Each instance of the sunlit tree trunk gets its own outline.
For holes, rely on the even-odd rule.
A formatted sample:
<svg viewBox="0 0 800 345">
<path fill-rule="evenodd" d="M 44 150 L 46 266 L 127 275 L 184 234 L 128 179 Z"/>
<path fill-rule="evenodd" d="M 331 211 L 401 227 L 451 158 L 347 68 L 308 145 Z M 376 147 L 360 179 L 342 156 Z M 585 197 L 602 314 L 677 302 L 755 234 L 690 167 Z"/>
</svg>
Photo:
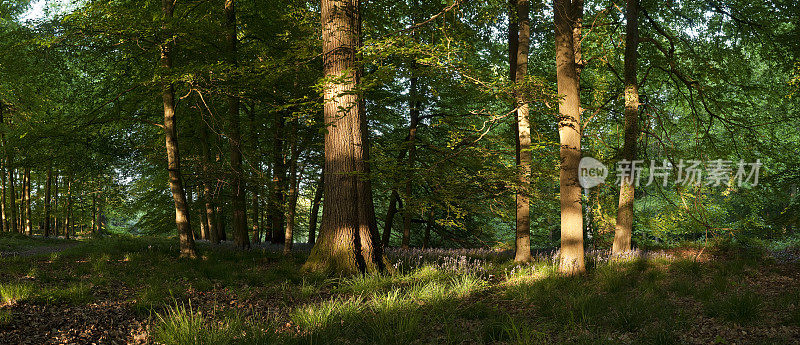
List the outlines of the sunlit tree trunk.
<svg viewBox="0 0 800 345">
<path fill-rule="evenodd" d="M 197 256 L 189 218 L 188 207 L 181 172 L 174 104 L 174 87 L 171 81 L 162 81 L 162 95 L 164 110 L 164 122 L 165 140 L 167 155 L 169 180 L 175 206 L 175 218 L 179 239 L 181 257 L 188 257 L 193 258 Z M 175 2 L 170 0 L 162 0 L 163 22 L 162 27 L 163 41 L 161 45 L 161 66 L 164 72 L 168 72 L 172 67 L 172 50 L 174 46 L 173 39 L 170 29 Z"/>
<path fill-rule="evenodd" d="M 369 152 L 365 114 L 359 90 L 360 69 L 358 65 L 358 50 L 361 44 L 360 35 L 361 30 L 360 5 L 358 0 L 322 0 L 323 52 L 323 74 L 326 78 L 324 85 L 324 115 L 328 130 L 325 134 L 325 174 L 323 219 L 319 239 L 312 250 L 304 267 L 308 270 L 334 272 L 345 274 L 384 271 L 385 263 L 376 225 L 369 173 Z"/>
<path fill-rule="evenodd" d="M 527 101 L 528 95 L 521 90 L 516 92 L 517 108 L 516 114 L 517 118 L 517 124 L 516 128 L 518 148 L 517 157 L 518 178 L 519 190 L 516 195 L 516 241 L 515 262 L 526 262 L 531 260 L 530 245 L 530 199 L 529 195 L 530 187 L 531 159 L 532 161 L 529 113 L 529 105 Z M 530 4 L 528 0 L 517 0 L 516 9 L 517 16 L 518 34 L 515 81 L 517 85 L 524 85 L 527 74 L 528 58 L 530 43 L 530 31 L 529 10 Z"/>
<path fill-rule="evenodd" d="M 44 209 L 45 213 L 44 218 L 44 237 L 49 237 L 50 233 L 51 217 L 51 197 L 52 171 L 52 167 L 48 167 L 45 185 L 45 198 Z"/>
<path fill-rule="evenodd" d="M 7 167 L 3 158 L 0 162 L 2 166 L 0 170 L 0 177 L 2 185 L 0 185 L 1 192 L 0 209 L 0 216 L 2 217 L 0 227 L 0 231 L 5 232 L 10 231 L 6 211 L 6 200 L 7 196 L 6 189 L 6 173 Z"/>
<path fill-rule="evenodd" d="M 320 176 L 319 181 L 316 188 L 313 201 L 312 201 L 309 219 L 309 228 L 308 243 L 312 245 L 316 243 L 316 233 L 318 218 L 319 208 L 323 193 L 324 187 L 324 168 Z"/>
<path fill-rule="evenodd" d="M 627 0 L 626 22 L 626 39 L 624 69 L 624 79 L 625 113 L 624 120 L 625 134 L 622 152 L 622 159 L 632 161 L 636 159 L 636 142 L 639 134 L 638 121 L 638 111 L 639 101 L 637 75 L 638 43 L 638 22 L 639 0 Z M 634 187 L 632 183 L 630 174 L 625 174 L 620 186 L 620 192 L 615 231 L 615 236 L 612 248 L 612 254 L 617 255 L 631 250 L 631 238 L 633 222 Z"/>
<path fill-rule="evenodd" d="M 24 210 L 25 216 L 24 220 L 25 224 L 25 231 L 27 235 L 32 236 L 32 228 L 31 195 L 31 180 L 30 167 L 25 166 L 23 181 L 24 185 Z"/>
<path fill-rule="evenodd" d="M 559 116 L 560 158 L 561 242 L 560 272 L 568 274 L 572 274 L 584 272 L 583 224 L 581 202 L 581 188 L 578 182 L 578 165 L 581 157 L 580 138 L 581 134 L 580 119 L 580 102 L 578 78 L 575 60 L 573 26 L 575 11 L 572 3 L 568 0 L 554 0 L 554 12 L 557 84 L 558 94 L 563 98 L 559 105 Z"/>
</svg>

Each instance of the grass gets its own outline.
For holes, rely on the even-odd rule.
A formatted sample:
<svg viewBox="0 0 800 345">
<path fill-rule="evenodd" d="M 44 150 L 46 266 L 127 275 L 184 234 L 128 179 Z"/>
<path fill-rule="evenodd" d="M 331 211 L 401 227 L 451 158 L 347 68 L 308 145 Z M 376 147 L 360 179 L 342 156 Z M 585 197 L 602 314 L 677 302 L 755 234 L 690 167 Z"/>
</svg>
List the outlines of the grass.
<svg viewBox="0 0 800 345">
<path fill-rule="evenodd" d="M 265 344 L 356 343 L 385 344 L 441 343 L 448 344 L 634 343 L 649 344 L 674 344 L 686 342 L 692 324 L 703 319 L 723 329 L 733 324 L 758 329 L 766 324 L 770 310 L 784 310 L 780 322 L 788 327 L 800 327 L 800 297 L 771 301 L 749 282 L 759 270 L 757 259 L 739 250 L 723 261 L 699 262 L 691 259 L 663 260 L 598 261 L 585 276 L 566 277 L 559 275 L 551 260 L 543 260 L 522 266 L 484 256 L 464 259 L 411 259 L 395 274 L 364 275 L 341 279 L 301 273 L 302 254 L 285 258 L 279 253 L 256 251 L 243 252 L 201 244 L 201 260 L 178 259 L 175 241 L 156 238 L 113 238 L 101 240 L 91 240 L 56 255 L 0 259 L 0 275 L 10 282 L 0 284 L 0 295 L 6 307 L 0 307 L 0 327 L 15 322 L 13 310 L 26 303 L 78 307 L 105 301 L 124 304 L 138 320 L 150 325 L 150 340 L 165 344 Z"/>
<path fill-rule="evenodd" d="M 53 238 L 31 237 L 18 233 L 4 232 L 0 232 L 0 252 L 21 252 L 33 249 L 39 247 L 46 247 L 64 243 L 68 241 Z"/>
</svg>

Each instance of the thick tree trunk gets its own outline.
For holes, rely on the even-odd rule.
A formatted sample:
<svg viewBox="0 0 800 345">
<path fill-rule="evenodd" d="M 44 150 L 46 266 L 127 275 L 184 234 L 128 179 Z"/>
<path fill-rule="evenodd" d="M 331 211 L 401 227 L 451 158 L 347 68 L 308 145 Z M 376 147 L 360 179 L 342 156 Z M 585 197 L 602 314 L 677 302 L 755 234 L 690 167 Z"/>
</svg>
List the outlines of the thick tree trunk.
<svg viewBox="0 0 800 345">
<path fill-rule="evenodd" d="M 638 13 L 639 0 L 627 0 L 626 23 L 626 40 L 624 70 L 624 77 L 625 87 L 624 91 L 625 101 L 625 114 L 624 118 L 625 136 L 622 153 L 622 160 L 633 161 L 636 157 L 636 142 L 639 134 L 638 121 L 638 110 L 639 102 L 637 77 L 638 39 Z M 630 174 L 626 174 L 621 182 L 620 189 L 619 203 L 616 221 L 615 236 L 612 248 L 612 254 L 617 255 L 631 250 L 631 240 L 633 221 L 634 188 Z"/>
<path fill-rule="evenodd" d="M 273 159 L 272 196 L 269 201 L 268 210 L 271 217 L 271 229 L 270 240 L 273 244 L 282 243 L 285 239 L 285 234 L 283 233 L 285 221 L 284 213 L 285 203 L 285 170 L 283 137 L 284 121 L 283 116 L 280 112 L 275 114 L 273 128 L 275 132 L 273 139 Z"/>
<path fill-rule="evenodd" d="M 23 180 L 24 184 L 24 207 L 25 219 L 24 217 L 25 225 L 25 231 L 28 236 L 32 236 L 32 226 L 31 195 L 31 180 L 30 167 L 25 167 Z"/>
<path fill-rule="evenodd" d="M 578 182 L 578 165 L 581 157 L 580 138 L 581 134 L 580 119 L 580 100 L 578 78 L 575 60 L 573 26 L 575 11 L 572 3 L 568 0 L 554 0 L 554 13 L 556 56 L 557 86 L 558 94 L 564 98 L 559 105 L 559 134 L 561 146 L 560 151 L 561 166 L 560 174 L 561 224 L 561 254 L 559 270 L 563 273 L 570 274 L 585 272 L 583 238 L 583 224 L 581 202 L 581 188 Z"/>
<path fill-rule="evenodd" d="M 516 193 L 516 241 L 515 262 L 527 262 L 531 260 L 530 243 L 530 180 L 532 155 L 531 150 L 531 141 L 529 115 L 529 106 L 527 100 L 527 95 L 523 92 L 516 92 L 517 108 L 517 144 L 518 150 L 517 154 L 518 182 L 520 190 Z M 523 85 L 527 75 L 528 58 L 530 43 L 530 31 L 529 10 L 530 4 L 528 0 L 517 0 L 517 11 L 519 32 L 518 37 L 515 80 L 518 85 Z"/>
<path fill-rule="evenodd" d="M 320 202 L 321 202 L 324 188 L 324 168 L 320 176 L 319 181 L 317 185 L 311 207 L 309 219 L 309 226 L 308 243 L 312 245 L 316 243 L 316 232 Z"/>
<path fill-rule="evenodd" d="M 175 205 L 175 219 L 178 232 L 180 247 L 180 256 L 193 258 L 197 256 L 194 240 L 192 235 L 187 204 L 180 167 L 180 154 L 178 144 L 174 103 L 174 87 L 170 81 L 162 81 L 162 96 L 164 111 L 164 125 L 170 187 Z M 162 0 L 163 19 L 162 30 L 164 41 L 161 45 L 161 67 L 165 73 L 172 68 L 172 60 L 173 38 L 169 29 L 174 9 L 174 1 L 168 0 Z"/>
<path fill-rule="evenodd" d="M 324 88 L 325 103 L 324 107 L 325 123 L 329 125 L 325 137 L 325 174 L 323 219 L 319 239 L 312 250 L 304 267 L 308 270 L 334 272 L 342 274 L 352 274 L 383 271 L 386 267 L 375 220 L 369 172 L 369 151 L 364 106 L 358 91 L 360 72 L 358 64 L 358 50 L 360 46 L 361 21 L 359 0 L 322 0 L 323 54 L 325 83 Z"/>
<path fill-rule="evenodd" d="M 240 248 L 245 249 L 250 247 L 250 242 L 248 236 L 246 212 L 246 192 L 242 161 L 240 125 L 239 115 L 240 101 L 236 94 L 231 94 L 228 98 L 228 113 L 230 132 L 228 136 L 230 145 L 232 177 L 231 181 L 232 197 L 232 228 L 235 245 Z M 227 61 L 233 69 L 237 67 L 236 49 L 237 43 L 236 13 L 234 0 L 225 0 L 224 10 L 226 19 L 225 24 L 227 51 Z M 236 81 L 234 77 L 230 82 L 234 89 L 233 93 L 236 89 Z"/>
<path fill-rule="evenodd" d="M 220 240 L 217 229 L 215 210 L 210 180 L 211 173 L 210 168 L 211 163 L 208 139 L 208 130 L 204 125 L 201 130 L 202 159 L 203 163 L 202 169 L 203 175 L 202 179 L 203 197 L 205 208 L 204 207 L 206 225 L 208 236 L 206 239 L 210 240 L 214 244 L 218 244 Z"/>
<path fill-rule="evenodd" d="M 50 233 L 51 217 L 51 195 L 52 173 L 52 167 L 48 167 L 45 185 L 45 201 L 44 208 L 45 212 L 44 219 L 44 237 L 49 237 Z"/>
</svg>

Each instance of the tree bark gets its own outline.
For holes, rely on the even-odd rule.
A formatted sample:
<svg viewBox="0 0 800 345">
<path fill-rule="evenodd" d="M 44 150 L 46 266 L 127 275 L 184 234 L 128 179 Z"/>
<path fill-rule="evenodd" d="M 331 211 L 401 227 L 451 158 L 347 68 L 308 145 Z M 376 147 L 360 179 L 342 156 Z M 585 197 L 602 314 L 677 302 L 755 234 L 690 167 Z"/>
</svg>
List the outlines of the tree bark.
<svg viewBox="0 0 800 345">
<path fill-rule="evenodd" d="M 524 88 L 516 93 L 517 107 L 517 131 L 518 182 L 520 190 L 516 194 L 516 241 L 515 262 L 527 262 L 531 260 L 530 243 L 530 180 L 532 155 L 531 150 L 531 141 L 529 115 L 529 106 Z M 517 11 L 519 33 L 518 38 L 515 80 L 518 86 L 523 85 L 527 76 L 528 57 L 530 44 L 530 31 L 529 10 L 530 4 L 528 0 L 517 0 Z"/>
<path fill-rule="evenodd" d="M 405 166 L 407 170 L 404 188 L 404 194 L 405 200 L 403 210 L 403 235 L 401 245 L 403 249 L 408 249 L 410 244 L 410 232 L 412 216 L 412 199 L 414 176 L 414 168 L 416 152 L 416 136 L 419 119 L 421 103 L 418 90 L 418 78 L 412 75 L 410 82 L 409 101 L 410 115 L 409 134 L 406 142 L 408 153 L 407 162 Z M 412 62 L 411 73 L 416 73 L 416 62 Z"/>
<path fill-rule="evenodd" d="M 175 219 L 178 232 L 180 247 L 180 257 L 196 258 L 197 254 L 190 224 L 188 209 L 180 167 L 180 154 L 178 144 L 174 103 L 174 85 L 165 79 L 162 83 L 162 96 L 164 111 L 164 125 L 170 187 L 175 205 Z M 164 40 L 161 44 L 161 68 L 167 73 L 172 67 L 172 50 L 174 46 L 173 39 L 170 29 L 170 22 L 173 16 L 174 8 L 174 1 L 168 0 L 162 0 L 162 9 L 163 13 L 162 32 Z"/>
<path fill-rule="evenodd" d="M 238 97 L 235 93 L 236 87 L 236 78 L 232 76 L 230 82 L 233 87 L 232 94 L 228 96 L 228 113 L 230 132 L 228 136 L 230 145 L 232 177 L 231 181 L 232 197 L 232 228 L 235 245 L 242 249 L 250 248 L 250 242 L 248 236 L 246 212 L 246 192 L 242 161 L 240 125 L 239 114 L 240 102 Z M 236 54 L 237 39 L 236 14 L 234 0 L 225 0 L 224 9 L 226 19 L 225 24 L 227 51 L 227 61 L 234 70 L 238 66 Z"/>
<path fill-rule="evenodd" d="M 396 189 L 392 189 L 392 190 L 384 224 L 384 229 L 382 235 L 382 245 L 385 247 L 389 246 L 389 245 L 394 218 L 397 212 L 397 205 L 400 201 L 400 196 Z"/>
<path fill-rule="evenodd" d="M 273 139 L 273 151 L 272 196 L 269 200 L 268 207 L 271 218 L 271 229 L 270 240 L 273 244 L 282 243 L 285 239 L 285 234 L 283 233 L 285 221 L 284 213 L 285 203 L 285 178 L 286 172 L 285 170 L 283 137 L 284 121 L 283 116 L 279 111 L 274 118 L 273 127 L 275 131 Z"/>
<path fill-rule="evenodd" d="M 25 225 L 25 231 L 28 236 L 32 235 L 32 225 L 31 198 L 31 184 L 30 177 L 31 179 L 30 171 L 30 167 L 25 166 L 23 181 L 24 185 L 24 207 L 25 219 L 24 217 Z"/>
<path fill-rule="evenodd" d="M 316 232 L 320 202 L 321 202 L 324 188 L 324 168 L 320 176 L 314 196 L 311 207 L 309 219 L 309 228 L 308 243 L 312 245 L 316 243 Z"/>
<path fill-rule="evenodd" d="M 205 205 L 204 209 L 206 225 L 208 236 L 206 239 L 210 240 L 214 244 L 219 244 L 220 238 L 217 231 L 215 209 L 213 201 L 213 196 L 210 182 L 211 174 L 210 167 L 211 163 L 208 139 L 208 131 L 206 127 L 202 125 L 201 134 L 202 158 L 203 165 L 202 168 L 203 175 L 202 180 L 203 198 Z"/>
<path fill-rule="evenodd" d="M 72 179 L 70 175 L 67 179 L 67 186 L 66 209 L 66 213 L 64 225 L 64 230 L 65 238 L 68 239 L 70 238 L 70 231 L 73 226 L 72 221 L 73 223 L 72 204 L 73 203 L 72 196 Z"/>
<path fill-rule="evenodd" d="M 5 164 L 4 158 L 0 163 L 3 166 L 0 170 L 0 176 L 1 182 L 0 188 L 2 191 L 0 192 L 2 200 L 0 200 L 0 214 L 2 218 L 0 226 L 0 231 L 5 232 L 10 231 L 6 211 L 6 200 L 7 196 L 6 189 L 6 176 L 7 164 Z M 2 119 L 0 117 L 0 123 L 2 123 Z"/>
<path fill-rule="evenodd" d="M 58 216 L 59 212 L 59 198 L 60 188 L 59 177 L 59 173 L 60 172 L 56 171 L 53 177 L 52 182 L 53 183 L 52 190 L 52 205 L 51 207 L 53 215 L 53 225 L 52 227 L 54 236 L 58 236 L 58 233 L 60 224 L 60 220 Z"/>
<path fill-rule="evenodd" d="M 52 174 L 53 174 L 51 165 L 48 168 L 46 180 L 45 185 L 45 202 L 44 207 L 45 211 L 44 220 L 44 237 L 49 237 L 50 233 L 51 217 L 51 194 Z"/>
<path fill-rule="evenodd" d="M 639 134 L 638 121 L 638 111 L 639 101 L 637 76 L 638 56 L 638 22 L 639 0 L 627 0 L 626 22 L 626 40 L 624 70 L 624 83 L 625 109 L 624 122 L 625 132 L 622 156 L 623 160 L 632 161 L 636 159 L 636 142 Z M 631 239 L 633 223 L 634 188 L 630 174 L 625 174 L 621 182 L 618 210 L 616 219 L 615 236 L 612 248 L 612 255 L 618 255 L 631 250 Z"/>
<path fill-rule="evenodd" d="M 323 74 L 326 78 L 323 86 L 325 99 L 324 116 L 328 130 L 325 134 L 325 174 L 323 219 L 319 239 L 310 254 L 304 268 L 313 271 L 336 272 L 340 274 L 351 274 L 384 271 L 386 264 L 379 238 L 375 218 L 369 174 L 369 152 L 364 104 L 359 93 L 360 74 L 358 50 L 361 44 L 361 21 L 359 0 L 322 0 L 323 52 Z"/>
<path fill-rule="evenodd" d="M 293 118 L 291 125 L 291 143 L 290 152 L 289 183 L 289 188 L 287 196 L 286 216 L 286 220 L 284 248 L 284 254 L 288 254 L 291 252 L 293 245 L 293 233 L 295 222 L 296 209 L 298 194 L 298 176 L 297 172 L 298 168 L 299 153 L 297 131 L 297 120 Z"/>
<path fill-rule="evenodd" d="M 431 208 L 426 223 L 425 231 L 423 239 L 423 249 L 428 249 L 429 247 L 430 242 L 431 230 L 433 226 L 434 220 L 434 210 L 435 209 Z"/>
<path fill-rule="evenodd" d="M 580 138 L 581 134 L 580 119 L 580 100 L 577 70 L 575 59 L 573 27 L 575 12 L 573 3 L 568 0 L 554 0 L 554 13 L 556 56 L 557 86 L 558 94 L 564 98 L 559 104 L 559 116 L 560 158 L 561 162 L 560 173 L 561 227 L 561 254 L 559 270 L 563 273 L 570 274 L 585 272 L 583 238 L 583 224 L 581 202 L 581 188 L 578 182 L 578 166 L 581 155 Z"/>
<path fill-rule="evenodd" d="M 251 187 L 252 203 L 252 208 L 251 213 L 253 233 L 252 243 L 261 243 L 261 226 L 260 217 L 261 217 L 260 204 L 261 182 L 254 182 Z M 255 116 L 255 110 L 256 106 L 254 103 L 249 112 L 250 140 L 252 142 L 254 155 L 256 157 L 261 157 L 260 144 Z M 261 170 L 260 168 L 256 168 L 256 170 L 253 174 L 253 180 L 258 181 L 262 181 L 259 177 Z M 259 162 L 256 158 L 253 163 L 257 163 Z"/>
</svg>

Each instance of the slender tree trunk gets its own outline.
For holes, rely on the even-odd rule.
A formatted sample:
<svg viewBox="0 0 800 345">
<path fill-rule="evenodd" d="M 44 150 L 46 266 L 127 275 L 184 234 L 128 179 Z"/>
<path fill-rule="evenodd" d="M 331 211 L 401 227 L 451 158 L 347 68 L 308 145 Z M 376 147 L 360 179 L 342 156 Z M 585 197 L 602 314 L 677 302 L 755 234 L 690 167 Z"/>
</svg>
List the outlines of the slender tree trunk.
<svg viewBox="0 0 800 345">
<path fill-rule="evenodd" d="M 59 174 L 57 170 L 52 181 L 53 185 L 52 190 L 53 188 L 52 198 L 53 228 L 52 226 L 54 236 L 58 236 L 59 227 L 60 223 L 58 215 L 59 215 L 59 195 L 60 191 Z"/>
<path fill-rule="evenodd" d="M 290 155 L 289 180 L 288 182 L 289 188 L 287 196 L 286 217 L 285 237 L 284 246 L 284 254 L 288 254 L 291 252 L 293 245 L 293 233 L 295 222 L 296 209 L 298 194 L 297 190 L 298 186 L 298 178 L 297 173 L 298 167 L 299 153 L 297 131 L 297 120 L 293 119 L 291 125 L 291 141 Z"/>
<path fill-rule="evenodd" d="M 66 213 L 64 225 L 64 230 L 65 238 L 68 239 L 70 238 L 70 233 L 71 229 L 74 225 L 72 224 L 73 220 L 72 207 L 73 200 L 72 199 L 72 178 L 70 175 L 67 179 L 67 186 L 66 209 Z"/>
<path fill-rule="evenodd" d="M 228 98 L 228 113 L 230 130 L 229 137 L 231 156 L 231 163 L 232 177 L 231 181 L 232 197 L 232 226 L 234 241 L 237 247 L 244 249 L 251 247 L 248 236 L 246 212 L 246 192 L 242 161 L 240 126 L 239 114 L 240 104 L 239 97 L 234 93 L 237 89 L 235 77 L 230 81 L 234 90 Z M 235 4 L 234 0 L 225 0 L 224 9 L 226 19 L 225 24 L 227 51 L 227 61 L 234 70 L 237 66 L 237 30 Z"/>
<path fill-rule="evenodd" d="M 311 207 L 309 219 L 309 226 L 308 243 L 312 245 L 316 243 L 316 232 L 320 202 L 321 202 L 324 188 L 324 168 L 320 176 L 314 196 Z"/>
<path fill-rule="evenodd" d="M 50 233 L 51 215 L 51 195 L 52 173 L 52 166 L 48 167 L 48 168 L 45 186 L 45 202 L 44 207 L 45 211 L 44 220 L 44 237 L 49 237 Z"/>
<path fill-rule="evenodd" d="M 624 70 L 624 77 L 625 87 L 624 91 L 625 99 L 625 114 L 624 118 L 625 136 L 622 153 L 622 159 L 632 161 L 636 159 L 636 142 L 639 134 L 638 121 L 638 111 L 639 101 L 637 76 L 638 42 L 638 22 L 639 0 L 627 0 L 626 23 L 626 40 Z M 616 221 L 615 236 L 612 248 L 612 254 L 617 255 L 631 250 L 631 240 L 633 221 L 634 187 L 629 173 L 624 175 L 620 187 L 619 203 Z"/>
<path fill-rule="evenodd" d="M 0 200 L 0 213 L 2 217 L 0 226 L 3 228 L 0 231 L 5 232 L 10 231 L 7 217 L 6 206 L 7 193 L 6 192 L 6 183 L 7 179 L 6 174 L 7 168 L 7 164 L 5 164 L 5 159 L 0 160 L 0 164 L 2 164 L 2 168 L 0 171 L 0 175 L 1 183 L 0 187 L 2 196 L 2 200 Z M 2 116 L 0 113 L 0 123 L 2 123 Z M 0 112 L 2 112 L 1 108 Z"/>
<path fill-rule="evenodd" d="M 225 212 L 224 202 L 220 201 L 217 205 L 216 214 L 216 225 L 218 237 L 220 241 L 227 241 L 227 234 L 225 225 L 227 224 L 227 218 Z"/>
<path fill-rule="evenodd" d="M 261 242 L 260 202 L 261 184 L 260 182 L 254 182 L 251 188 L 252 200 L 252 208 L 251 212 L 253 233 L 253 237 L 252 242 L 257 243 Z M 256 105 L 254 102 L 249 112 L 250 140 L 253 146 L 254 156 L 259 157 L 261 156 L 260 143 L 255 116 Z M 259 174 L 261 171 L 258 159 L 255 159 L 253 165 L 257 166 L 256 170 L 253 174 L 253 181 L 261 181 Z"/>
<path fill-rule="evenodd" d="M 391 235 L 391 231 L 393 224 L 394 218 L 397 212 L 397 205 L 400 201 L 400 196 L 396 189 L 393 189 L 390 198 L 389 204 L 387 210 L 386 217 L 384 223 L 384 229 L 382 235 L 382 245 L 385 247 L 389 246 Z"/>
<path fill-rule="evenodd" d="M 323 73 L 326 81 L 323 87 L 325 99 L 324 110 L 325 123 L 330 125 L 325 135 L 325 174 L 323 219 L 319 239 L 312 250 L 304 267 L 309 270 L 335 272 L 346 274 L 383 271 L 386 265 L 376 225 L 369 173 L 369 159 L 368 134 L 363 102 L 358 91 L 360 75 L 358 50 L 361 44 L 360 36 L 361 30 L 360 4 L 358 0 L 322 0 L 321 12 L 323 31 Z"/>
<path fill-rule="evenodd" d="M 427 218 L 423 242 L 423 249 L 427 249 L 429 248 L 430 240 L 431 230 L 433 226 L 434 219 L 434 210 L 433 208 L 429 211 L 428 220 Z"/>
<path fill-rule="evenodd" d="M 580 102 L 578 78 L 575 60 L 573 26 L 575 11 L 569 0 L 554 0 L 554 13 L 556 56 L 557 86 L 558 92 L 564 99 L 559 105 L 559 134 L 561 146 L 560 151 L 561 166 L 560 174 L 561 224 L 561 260 L 559 269 L 562 273 L 571 274 L 585 272 L 583 238 L 583 224 L 581 202 L 581 188 L 578 182 L 578 165 L 581 157 L 580 138 L 581 134 L 580 119 Z"/>
<path fill-rule="evenodd" d="M 91 222 L 91 229 L 93 237 L 98 235 L 97 214 L 97 197 L 95 193 L 92 193 L 92 208 L 91 213 L 92 217 Z"/>
<path fill-rule="evenodd" d="M 208 231 L 208 221 L 207 217 L 205 204 L 205 200 L 202 183 L 197 185 L 197 191 L 198 201 L 202 201 L 202 207 L 199 208 L 200 220 L 200 238 L 203 240 L 209 240 L 210 237 Z"/>
<path fill-rule="evenodd" d="M 285 168 L 283 143 L 284 127 L 284 120 L 281 113 L 276 113 L 274 119 L 273 127 L 275 131 L 273 141 L 273 165 L 272 188 L 272 196 L 269 201 L 269 212 L 272 219 L 270 241 L 275 244 L 283 242 L 286 236 L 283 233 L 285 221 L 284 213 L 285 203 Z"/>
<path fill-rule="evenodd" d="M 404 195 L 405 199 L 403 211 L 403 235 L 401 245 L 403 249 L 408 249 L 410 244 L 410 232 L 412 216 L 412 199 L 414 176 L 414 167 L 416 155 L 416 137 L 421 105 L 418 89 L 418 78 L 412 75 L 410 82 L 410 90 L 409 95 L 410 121 L 408 139 L 406 143 L 408 152 L 408 157 L 406 165 L 407 173 L 404 188 Z M 412 62 L 411 73 L 416 73 L 416 62 Z"/>
<path fill-rule="evenodd" d="M 526 92 L 516 92 L 517 108 L 517 122 L 516 131 L 518 136 L 517 141 L 518 145 L 517 160 L 519 190 L 516 195 L 516 247 L 515 262 L 527 262 L 531 260 L 530 245 L 530 179 L 532 154 L 529 115 L 529 106 Z M 527 75 L 528 58 L 530 43 L 530 31 L 529 10 L 530 4 L 528 0 L 517 0 L 517 14 L 519 31 L 517 49 L 517 57 L 515 63 L 516 70 L 515 75 L 517 85 L 524 85 Z"/>
<path fill-rule="evenodd" d="M 162 95 L 164 110 L 164 125 L 170 187 L 175 205 L 175 218 L 179 239 L 181 257 L 195 258 L 197 254 L 190 224 L 188 209 L 180 168 L 180 154 L 178 144 L 174 103 L 174 85 L 165 79 L 162 83 Z M 173 39 L 170 29 L 175 2 L 171 0 L 162 0 L 163 19 L 162 32 L 164 40 L 161 46 L 161 67 L 165 73 L 172 69 L 172 50 L 174 46 Z"/>
<path fill-rule="evenodd" d="M 24 174 L 24 193 L 25 223 L 25 231 L 29 237 L 34 234 L 32 232 L 32 228 L 31 195 L 31 180 L 30 167 L 25 167 Z"/>
<path fill-rule="evenodd" d="M 204 125 L 201 130 L 201 136 L 202 156 L 203 164 L 202 168 L 203 176 L 202 180 L 203 196 L 205 207 L 205 217 L 208 234 L 208 239 L 214 244 L 218 244 L 220 240 L 217 229 L 215 210 L 210 182 L 210 177 L 211 173 L 210 168 L 211 163 L 207 129 Z"/>
</svg>

